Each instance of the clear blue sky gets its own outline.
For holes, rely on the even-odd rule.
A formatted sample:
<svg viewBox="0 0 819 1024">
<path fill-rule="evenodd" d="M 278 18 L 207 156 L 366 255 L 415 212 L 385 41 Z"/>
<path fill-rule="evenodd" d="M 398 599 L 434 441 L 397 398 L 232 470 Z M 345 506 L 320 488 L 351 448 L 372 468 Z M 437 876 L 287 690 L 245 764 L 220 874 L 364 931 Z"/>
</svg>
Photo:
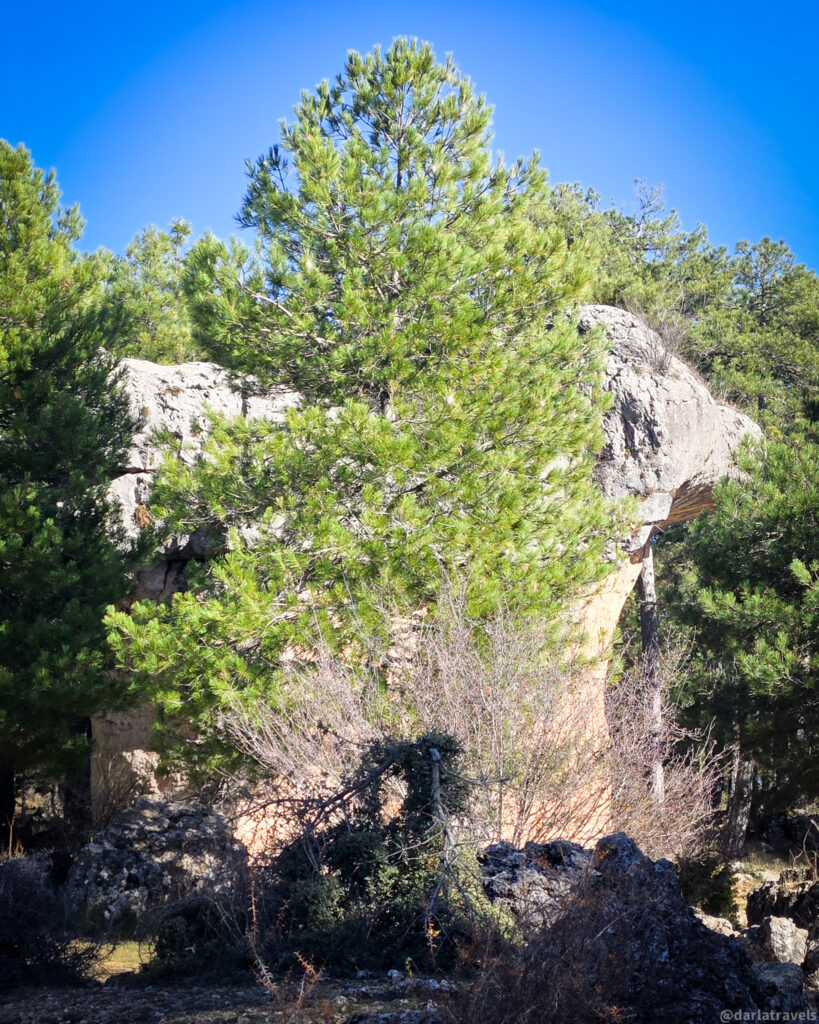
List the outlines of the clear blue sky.
<svg viewBox="0 0 819 1024">
<path fill-rule="evenodd" d="M 85 244 L 121 250 L 143 226 L 185 216 L 199 232 L 231 233 L 244 190 L 244 163 L 276 142 L 278 118 L 289 117 L 301 91 L 340 70 L 348 48 L 365 51 L 400 34 L 430 40 L 441 57 L 448 51 L 495 107 L 496 146 L 510 158 L 538 149 L 553 181 L 580 181 L 630 209 L 634 177 L 663 184 L 686 229 L 705 222 L 714 241 L 731 246 L 740 238 L 782 237 L 808 266 L 819 266 L 819 119 L 815 110 L 819 91 L 819 5 L 805 0 L 759 3 L 652 2 L 465 2 L 363 3 L 314 0 L 299 4 L 254 0 L 145 0 L 59 3 L 7 0 L 0 4 L 0 137 L 27 144 L 39 165 L 56 167 L 66 202 L 79 202 L 87 223 Z"/>
</svg>

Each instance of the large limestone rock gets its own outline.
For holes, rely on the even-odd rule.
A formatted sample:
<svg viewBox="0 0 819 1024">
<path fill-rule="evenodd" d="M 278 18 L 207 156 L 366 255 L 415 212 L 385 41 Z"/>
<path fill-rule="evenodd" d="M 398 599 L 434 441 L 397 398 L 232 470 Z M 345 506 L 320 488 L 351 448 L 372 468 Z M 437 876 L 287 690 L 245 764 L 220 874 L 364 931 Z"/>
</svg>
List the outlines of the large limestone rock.
<svg viewBox="0 0 819 1024">
<path fill-rule="evenodd" d="M 733 454 L 745 436 L 761 437 L 760 428 L 740 412 L 718 403 L 693 371 L 665 349 L 659 336 L 633 314 L 608 306 L 587 306 L 582 309 L 577 329 L 582 333 L 595 329 L 606 331 L 611 351 L 603 387 L 613 395 L 613 405 L 604 420 L 605 442 L 594 475 L 605 494 L 612 499 L 635 497 L 639 505 L 630 537 L 621 538 L 628 556 L 610 577 L 574 609 L 587 634 L 583 652 L 593 664 L 578 688 L 577 699 L 585 709 L 586 740 L 604 750 L 608 742 L 605 700 L 608 653 L 625 603 L 640 574 L 643 552 L 653 533 L 667 525 L 686 521 L 712 507 L 714 485 L 734 472 Z M 605 783 L 595 783 L 578 796 L 575 818 L 579 825 L 572 838 L 586 844 L 611 830 L 609 789 Z"/>
<path fill-rule="evenodd" d="M 700 379 L 683 362 L 666 352 L 658 336 L 633 314 L 605 306 L 584 307 L 577 327 L 582 333 L 597 328 L 606 331 L 611 347 L 605 385 L 615 400 L 604 422 L 606 441 L 595 473 L 602 490 L 612 499 L 633 495 L 639 500 L 639 514 L 625 545 L 630 556 L 595 593 L 589 594 L 577 609 L 588 638 L 585 652 L 597 665 L 578 692 L 589 736 L 605 745 L 608 736 L 605 715 L 605 680 L 608 652 L 622 608 L 638 577 L 642 550 L 655 528 L 689 519 L 711 506 L 714 485 L 733 470 L 732 455 L 744 436 L 759 436 L 759 428 L 745 416 L 716 402 Z M 132 408 L 142 423 L 123 473 L 112 482 L 110 494 L 120 503 L 126 527 L 134 533 L 150 521 L 150 493 L 161 456 L 153 434 L 168 430 L 194 458 L 202 443 L 207 410 L 280 422 L 300 398 L 291 391 L 251 398 L 231 388 L 226 372 L 211 362 L 164 366 L 130 358 L 123 362 Z M 92 780 L 99 801 L 116 801 L 116 792 L 157 786 L 151 772 L 153 757 L 144 752 L 149 745 L 150 715 L 140 717 L 116 715 L 96 720 L 93 727 L 98 750 Z M 156 562 L 139 573 L 133 598 L 161 599 L 179 588 L 188 559 L 207 557 L 206 539 L 195 532 L 191 536 L 166 538 Z M 596 791 L 580 795 L 576 818 L 586 824 L 573 838 L 586 843 L 610 830 L 606 796 Z"/>
<path fill-rule="evenodd" d="M 581 333 L 599 326 L 606 331 L 611 347 L 604 388 L 614 397 L 614 405 L 605 418 L 606 445 L 601 453 L 595 475 L 605 494 L 613 499 L 632 495 L 639 499 L 640 522 L 629 544 L 633 551 L 642 546 L 652 528 L 687 521 L 712 506 L 713 487 L 732 472 L 735 451 L 745 436 L 760 438 L 760 428 L 744 414 L 717 402 L 699 377 L 686 364 L 665 349 L 659 336 L 635 315 L 609 306 L 585 306 L 578 321 Z"/>
<path fill-rule="evenodd" d="M 201 450 L 207 434 L 207 411 L 283 423 L 288 409 L 298 405 L 299 395 L 282 390 L 265 397 L 243 395 L 232 386 L 226 371 L 216 364 L 198 361 L 169 367 L 130 357 L 121 363 L 132 412 L 139 423 L 123 472 L 110 483 L 109 496 L 118 504 L 127 534 L 135 536 L 151 522 L 150 497 L 162 457 L 159 433 L 170 435 L 181 445 L 183 459 L 192 461 Z M 160 780 L 155 775 L 157 757 L 149 749 L 154 715 L 149 707 L 132 711 L 108 713 L 93 720 L 95 751 L 91 766 L 93 800 L 97 818 L 104 818 L 111 810 L 126 806 L 137 793 L 171 796 L 183 789 L 177 777 Z M 187 561 L 207 557 L 207 537 L 200 531 L 188 536 L 165 537 L 154 561 L 137 572 L 133 592 L 123 600 L 123 605 L 142 599 L 160 600 L 180 588 Z"/>
<path fill-rule="evenodd" d="M 160 432 L 169 435 L 182 445 L 182 459 L 191 463 L 200 452 L 207 433 L 207 412 L 283 423 L 288 408 L 298 405 L 299 395 L 281 389 L 265 397 L 251 394 L 244 395 L 231 385 L 227 372 L 215 363 L 194 362 L 171 366 L 160 365 L 144 360 L 127 358 L 120 364 L 125 373 L 124 386 L 129 398 L 132 412 L 140 424 L 131 446 L 123 472 L 112 481 L 108 492 L 121 509 L 123 523 L 129 535 L 134 536 L 150 521 L 150 497 L 155 476 L 163 458 L 157 436 Z M 157 596 L 155 582 L 163 575 L 168 561 L 183 561 L 204 556 L 207 552 L 202 537 L 195 534 L 191 537 L 170 537 L 163 542 L 161 564 L 152 575 L 146 571 L 141 582 L 146 596 Z"/>
</svg>

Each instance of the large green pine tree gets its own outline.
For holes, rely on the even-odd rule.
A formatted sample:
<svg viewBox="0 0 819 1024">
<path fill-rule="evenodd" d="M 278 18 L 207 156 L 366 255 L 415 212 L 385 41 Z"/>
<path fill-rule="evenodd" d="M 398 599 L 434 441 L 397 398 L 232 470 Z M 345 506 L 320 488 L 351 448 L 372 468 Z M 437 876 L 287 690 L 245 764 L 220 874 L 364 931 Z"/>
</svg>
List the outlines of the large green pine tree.
<svg viewBox="0 0 819 1024">
<path fill-rule="evenodd" d="M 0 140 L 0 829 L 7 829 L 14 807 L 14 775 L 33 772 L 55 780 L 77 769 L 88 752 L 88 716 L 116 701 L 102 623 L 104 607 L 125 592 L 128 559 L 118 537 L 115 517 L 105 497 L 106 482 L 122 466 L 132 427 L 126 399 L 112 378 L 112 360 L 100 350 L 104 339 L 98 327 L 103 267 L 99 257 L 81 255 L 72 247 L 82 228 L 77 208 L 61 209 L 55 176 L 34 167 L 29 152 Z"/>
<path fill-rule="evenodd" d="M 199 342 L 234 369 L 254 375 L 257 386 L 298 389 L 304 404 L 288 415 L 286 427 L 217 421 L 204 455 L 192 469 L 174 457 L 166 465 L 155 508 L 172 530 L 206 525 L 228 548 L 163 607 L 137 606 L 131 616 L 111 614 L 112 636 L 123 664 L 150 680 L 165 711 L 192 719 L 208 742 L 183 750 L 208 765 L 218 746 L 218 709 L 233 700 L 259 694 L 275 704 L 282 654 L 314 650 L 317 632 L 347 652 L 386 637 L 392 615 L 434 605 L 441 579 L 464 581 L 472 611 L 481 615 L 503 599 L 519 612 L 558 619 L 572 597 L 606 571 L 607 546 L 621 527 L 590 481 L 594 454 L 600 443 L 602 338 L 578 335 L 566 311 L 583 293 L 588 274 L 582 246 L 570 251 L 548 208 L 548 187 L 535 158 L 508 167 L 491 156 L 490 110 L 449 60 L 438 64 L 429 45 L 399 39 L 384 53 L 350 54 L 342 75 L 303 97 L 277 146 L 249 167 L 249 186 L 240 221 L 258 234 L 257 255 L 207 239 L 194 246 L 187 262 L 187 287 Z"/>
</svg>

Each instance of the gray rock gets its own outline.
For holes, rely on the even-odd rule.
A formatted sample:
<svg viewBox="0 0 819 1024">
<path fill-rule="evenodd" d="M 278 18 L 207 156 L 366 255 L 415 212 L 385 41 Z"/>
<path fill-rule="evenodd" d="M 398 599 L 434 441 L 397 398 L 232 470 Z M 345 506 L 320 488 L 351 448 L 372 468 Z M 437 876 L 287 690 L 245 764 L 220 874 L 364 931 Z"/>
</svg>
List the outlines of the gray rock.
<svg viewBox="0 0 819 1024">
<path fill-rule="evenodd" d="M 167 803 L 147 797 L 141 797 L 81 850 L 69 873 L 64 889 L 64 899 L 71 913 L 84 925 L 111 935 L 126 937 L 139 934 L 149 928 L 153 912 L 176 901 L 197 895 L 217 899 L 232 893 L 239 893 L 244 883 L 248 851 L 233 837 L 227 821 L 210 808 L 196 804 Z"/>
<path fill-rule="evenodd" d="M 803 986 L 803 974 L 799 965 L 791 963 L 767 962 L 754 965 L 754 971 L 763 989 L 765 996 L 765 1009 L 770 1013 L 787 1014 L 804 1012 L 806 1007 Z"/>
<path fill-rule="evenodd" d="M 592 858 L 591 852 L 572 842 L 558 840 L 543 844 L 528 842 L 522 850 L 517 850 L 510 843 L 500 842 L 488 847 L 478 855 L 484 888 L 489 899 L 508 908 L 524 931 L 554 922 L 564 910 L 578 885 L 587 872 Z"/>
<path fill-rule="evenodd" d="M 772 971 L 761 981 L 738 938 L 709 929 L 686 904 L 680 892 L 675 868 L 668 861 L 648 859 L 627 836 L 619 834 L 602 839 L 592 851 L 582 851 L 570 844 L 564 882 L 560 887 L 561 866 L 553 860 L 543 870 L 553 884 L 543 887 L 545 927 L 529 940 L 537 943 L 537 962 L 543 964 L 543 983 L 556 992 L 573 992 L 581 978 L 585 992 L 601 994 L 601 1010 L 617 1008 L 629 1013 L 629 1019 L 662 1024 L 678 1024 L 683 1021 L 711 1022 L 727 1011 L 753 1012 L 767 1008 L 769 999 L 784 1003 L 783 986 L 794 979 Z M 508 899 L 515 894 L 516 874 L 535 874 L 532 854 L 514 850 L 496 845 L 483 853 L 484 886 L 491 899 Z M 552 894 L 560 893 L 557 904 Z"/>
<path fill-rule="evenodd" d="M 764 920 L 760 926 L 764 959 L 771 962 L 790 963 L 801 965 L 807 952 L 808 931 L 797 927 L 791 919 L 783 917 L 769 917 Z"/>
<path fill-rule="evenodd" d="M 819 921 L 815 921 L 808 934 L 806 953 L 802 965 L 804 976 L 805 986 L 812 990 L 819 990 Z"/>
<path fill-rule="evenodd" d="M 736 930 L 731 922 L 724 918 L 712 916 L 697 908 L 692 908 L 696 917 L 712 931 L 725 936 L 737 937 L 741 934 Z"/>
<path fill-rule="evenodd" d="M 287 409 L 297 405 L 300 399 L 295 393 L 282 390 L 264 397 L 242 393 L 232 386 L 228 373 L 214 363 L 194 362 L 171 366 L 160 365 L 145 360 L 123 359 L 120 365 L 125 372 L 124 385 L 133 413 L 140 425 L 132 443 L 123 472 L 110 484 L 109 495 L 120 507 L 124 526 L 129 535 L 134 536 L 150 521 L 150 497 L 154 479 L 162 459 L 162 448 L 155 437 L 159 431 L 169 435 L 180 445 L 183 461 L 193 463 L 202 448 L 207 432 L 207 410 L 230 416 L 240 416 L 277 423 L 284 422 Z M 163 545 L 164 556 L 185 559 L 204 556 L 207 552 L 207 537 L 195 534 L 190 537 L 170 537 Z"/>
<path fill-rule="evenodd" d="M 744 436 L 761 437 L 759 426 L 738 411 L 719 404 L 692 370 L 665 349 L 659 336 L 633 314 L 610 306 L 583 306 L 577 326 L 582 333 L 602 325 L 612 347 L 603 388 L 613 394 L 614 404 L 604 420 L 606 440 L 595 474 L 604 492 L 612 499 L 634 494 L 640 501 L 640 512 L 645 528 L 632 537 L 632 550 L 641 546 L 652 526 L 684 521 L 710 506 L 714 484 L 734 471 L 733 454 Z M 162 453 L 154 437 L 157 431 L 169 433 L 183 448 L 183 458 L 191 463 L 201 450 L 206 434 L 206 411 L 283 423 L 288 408 L 299 405 L 300 395 L 284 390 L 261 397 L 254 393 L 251 381 L 244 395 L 231 384 L 228 373 L 216 364 L 201 361 L 166 367 L 140 359 L 126 359 L 121 362 L 133 412 L 141 423 L 122 474 L 111 483 L 110 494 L 121 507 L 125 528 L 135 535 L 150 514 L 150 493 Z M 207 552 L 207 537 L 168 538 L 164 553 L 171 558 L 203 557 Z"/>
<path fill-rule="evenodd" d="M 739 935 L 740 940 L 754 963 L 760 963 L 765 962 L 767 958 L 764 949 L 764 939 L 761 925 L 753 925 L 746 928 L 742 929 Z"/>
<path fill-rule="evenodd" d="M 613 395 L 614 403 L 604 420 L 606 442 L 594 474 L 607 497 L 637 496 L 644 529 L 636 531 L 631 541 L 631 550 L 641 548 L 653 527 L 687 521 L 712 505 L 713 488 L 720 479 L 735 473 L 734 453 L 745 436 L 761 438 L 761 429 L 746 416 L 717 402 L 701 379 L 686 364 L 666 350 L 659 336 L 636 315 L 612 307 L 596 305 L 583 307 L 578 323 L 581 333 L 602 325 L 612 346 L 603 388 Z"/>
<path fill-rule="evenodd" d="M 749 924 L 762 924 L 765 919 L 771 917 L 782 917 L 791 919 L 799 928 L 810 929 L 819 918 L 819 882 L 801 882 L 791 885 L 778 881 L 768 881 L 747 896 L 747 916 Z"/>
</svg>

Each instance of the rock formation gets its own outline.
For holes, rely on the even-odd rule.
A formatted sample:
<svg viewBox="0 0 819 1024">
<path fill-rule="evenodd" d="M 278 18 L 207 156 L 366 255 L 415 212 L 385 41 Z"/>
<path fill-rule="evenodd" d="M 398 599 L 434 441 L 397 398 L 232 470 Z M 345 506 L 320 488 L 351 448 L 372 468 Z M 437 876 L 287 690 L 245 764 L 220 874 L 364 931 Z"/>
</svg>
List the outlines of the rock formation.
<svg viewBox="0 0 819 1024">
<path fill-rule="evenodd" d="M 681 360 L 666 350 L 659 335 L 633 314 L 609 306 L 584 306 L 577 327 L 582 334 L 595 328 L 605 330 L 611 348 L 604 386 L 614 401 L 604 420 L 605 444 L 599 456 L 594 476 L 605 494 L 612 499 L 631 497 L 638 499 L 637 514 L 630 537 L 621 539 L 628 557 L 597 590 L 580 603 L 575 612 L 586 633 L 585 651 L 594 666 L 579 686 L 576 699 L 585 707 L 586 739 L 602 750 L 608 741 L 605 700 L 608 653 L 624 605 L 640 576 L 643 554 L 652 535 L 663 527 L 688 521 L 712 507 L 714 485 L 734 471 L 733 454 L 745 436 L 761 438 L 760 428 L 746 416 L 716 401 L 700 378 Z M 608 789 L 596 784 L 576 797 L 574 819 L 583 824 L 571 838 L 586 844 L 611 830 Z"/>
<path fill-rule="evenodd" d="M 743 437 L 761 433 L 753 422 L 735 410 L 717 403 L 694 372 L 664 348 L 659 336 L 632 314 L 605 306 L 587 306 L 581 312 L 578 327 L 581 333 L 598 328 L 606 331 L 612 348 L 604 385 L 614 398 L 604 423 L 606 441 L 594 475 L 606 495 L 614 499 L 631 495 L 638 499 L 638 513 L 631 536 L 624 540 L 628 557 L 606 582 L 577 608 L 587 636 L 586 652 L 597 662 L 598 670 L 590 672 L 577 697 L 587 707 L 585 718 L 589 732 L 603 746 L 607 737 L 604 701 L 607 654 L 623 606 L 636 581 L 645 544 L 658 527 L 686 521 L 711 506 L 714 484 L 732 471 L 732 455 Z M 168 431 L 194 455 L 201 440 L 206 409 L 280 422 L 299 397 L 286 391 L 266 398 L 244 397 L 230 386 L 226 372 L 210 362 L 161 367 L 142 360 L 129 359 L 123 362 L 131 405 L 143 424 L 131 450 L 128 468 L 111 484 L 111 493 L 121 505 L 126 526 L 134 532 L 150 521 L 150 491 L 160 458 L 153 436 L 156 430 Z M 149 711 L 112 715 L 94 721 L 96 758 L 91 780 L 97 803 L 120 800 L 134 786 L 155 786 L 152 755 L 146 753 L 151 720 Z M 206 555 L 201 536 L 169 537 L 154 564 L 139 573 L 134 597 L 159 599 L 176 589 L 186 561 Z M 578 814 L 591 826 L 574 838 L 584 842 L 609 830 L 605 796 L 594 792 L 587 797 L 600 806 L 598 815 Z"/>
<path fill-rule="evenodd" d="M 233 836 L 227 821 L 210 808 L 195 804 L 166 803 L 143 796 L 130 808 L 118 815 L 108 827 L 94 836 L 92 842 L 83 847 L 72 866 L 64 888 L 64 897 L 73 917 L 98 931 L 113 936 L 131 937 L 150 925 L 152 913 L 172 903 L 196 896 L 217 898 L 222 894 L 235 894 L 240 891 L 247 863 L 247 851 Z"/>
<path fill-rule="evenodd" d="M 150 522 L 150 497 L 154 480 L 161 463 L 161 449 L 157 435 L 164 432 L 180 444 L 183 459 L 194 460 L 206 436 L 204 428 L 207 411 L 283 423 L 287 409 L 298 403 L 298 396 L 285 390 L 265 398 L 241 395 L 230 383 L 227 372 L 216 364 L 199 361 L 167 367 L 143 360 L 128 358 L 121 363 L 132 412 L 140 424 L 129 451 L 127 465 L 109 486 L 109 496 L 120 506 L 123 525 L 132 538 Z M 125 806 L 139 792 L 170 795 L 180 790 L 178 777 L 160 781 L 154 774 L 157 758 L 149 749 L 154 713 L 149 706 L 123 712 L 112 712 L 94 719 L 92 726 L 96 750 L 92 762 L 92 794 L 97 817 L 104 817 L 111 809 Z M 205 537 L 196 533 L 190 536 L 173 536 L 165 539 L 154 562 L 139 571 L 128 602 L 146 599 L 159 600 L 178 589 L 186 562 L 207 556 Z"/>
<path fill-rule="evenodd" d="M 522 851 L 505 844 L 495 844 L 481 855 L 483 886 L 490 900 L 501 901 L 523 925 L 529 939 L 527 964 L 534 965 L 528 984 L 546 986 L 563 999 L 566 1019 L 626 1019 L 651 1023 L 735 1019 L 760 1012 L 795 1013 L 806 1012 L 801 969 L 792 963 L 754 963 L 737 937 L 710 930 L 684 901 L 673 865 L 665 860 L 651 861 L 625 835 L 617 834 L 602 838 L 591 851 L 569 843 L 528 844 Z"/>
</svg>

